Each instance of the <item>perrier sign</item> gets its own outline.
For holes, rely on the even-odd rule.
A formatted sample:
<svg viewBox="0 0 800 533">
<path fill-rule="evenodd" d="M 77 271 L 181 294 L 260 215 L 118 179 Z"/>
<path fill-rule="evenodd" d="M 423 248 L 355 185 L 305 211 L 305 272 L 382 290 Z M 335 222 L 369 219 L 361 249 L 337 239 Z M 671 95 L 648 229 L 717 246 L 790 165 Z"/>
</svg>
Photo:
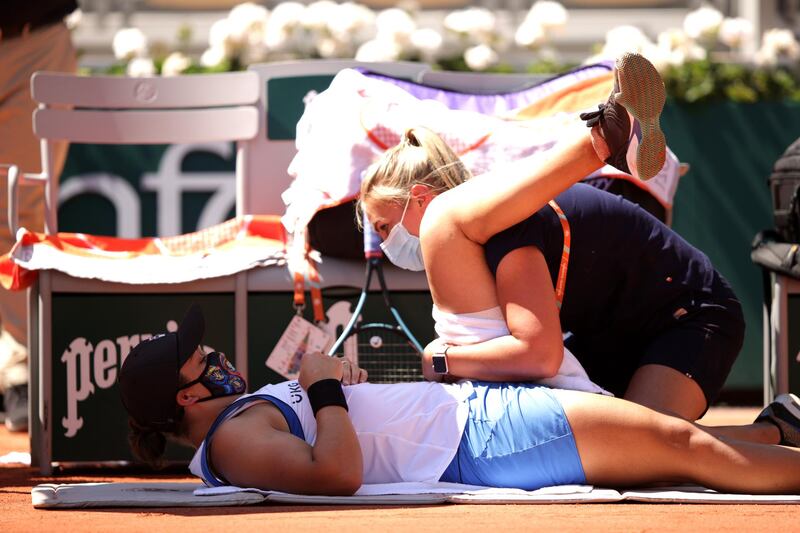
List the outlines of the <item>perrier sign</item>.
<svg viewBox="0 0 800 533">
<path fill-rule="evenodd" d="M 230 355 L 234 354 L 234 305 L 232 293 L 216 294 L 203 293 L 151 294 L 126 293 L 122 294 L 53 294 L 53 318 L 52 333 L 53 358 L 52 373 L 52 460 L 59 462 L 90 462 L 132 459 L 125 436 L 128 432 L 127 419 L 116 384 L 120 366 L 134 345 L 156 334 L 176 330 L 179 322 L 192 303 L 202 306 L 207 326 L 203 344 Z M 168 452 L 169 459 L 188 459 L 191 455 L 176 447 Z"/>
</svg>

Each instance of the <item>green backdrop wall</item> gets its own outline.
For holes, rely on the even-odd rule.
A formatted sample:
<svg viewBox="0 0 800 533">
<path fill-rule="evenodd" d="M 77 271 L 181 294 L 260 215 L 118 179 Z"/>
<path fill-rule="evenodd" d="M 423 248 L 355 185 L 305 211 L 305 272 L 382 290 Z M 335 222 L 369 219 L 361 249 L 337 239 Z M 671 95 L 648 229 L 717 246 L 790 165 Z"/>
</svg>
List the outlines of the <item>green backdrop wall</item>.
<svg viewBox="0 0 800 533">
<path fill-rule="evenodd" d="M 715 265 L 731 283 L 743 304 L 747 326 L 744 348 L 725 386 L 729 389 L 758 389 L 762 383 L 762 293 L 760 271 L 749 259 L 750 245 L 755 233 L 773 225 L 771 200 L 766 181 L 774 162 L 791 142 L 800 137 L 800 103 L 763 103 L 747 105 L 726 102 L 700 105 L 668 104 L 663 115 L 663 126 L 671 149 L 684 161 L 691 165 L 691 171 L 682 179 L 676 195 L 673 226 L 683 237 L 706 253 Z"/>
</svg>

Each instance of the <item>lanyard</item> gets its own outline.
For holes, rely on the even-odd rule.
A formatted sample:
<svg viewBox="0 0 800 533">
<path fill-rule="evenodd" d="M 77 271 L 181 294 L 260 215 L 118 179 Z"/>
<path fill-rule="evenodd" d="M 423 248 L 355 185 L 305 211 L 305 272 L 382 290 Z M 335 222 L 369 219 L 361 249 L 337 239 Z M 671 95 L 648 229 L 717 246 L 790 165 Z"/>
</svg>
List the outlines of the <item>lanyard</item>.
<svg viewBox="0 0 800 533">
<path fill-rule="evenodd" d="M 563 301 L 565 290 L 571 242 L 571 233 L 569 223 L 565 214 L 555 201 L 551 200 L 548 204 L 556 213 L 562 226 L 563 234 L 563 247 L 555 289 L 556 303 L 560 311 Z"/>
<path fill-rule="evenodd" d="M 306 256 L 303 261 L 305 266 L 304 272 L 294 271 L 294 305 L 299 315 L 305 307 L 305 286 L 307 278 L 310 289 L 314 319 L 316 323 L 320 323 L 325 320 L 325 316 L 322 299 L 320 278 L 317 270 L 312 260 Z"/>
</svg>

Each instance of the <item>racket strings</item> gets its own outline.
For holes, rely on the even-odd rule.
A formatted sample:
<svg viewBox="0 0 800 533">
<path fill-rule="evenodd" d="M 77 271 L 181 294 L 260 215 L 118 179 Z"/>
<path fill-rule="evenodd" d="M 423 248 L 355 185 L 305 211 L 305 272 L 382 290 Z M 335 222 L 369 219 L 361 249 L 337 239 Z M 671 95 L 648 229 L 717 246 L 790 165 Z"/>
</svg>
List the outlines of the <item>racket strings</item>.
<svg viewBox="0 0 800 533">
<path fill-rule="evenodd" d="M 357 339 L 358 365 L 368 372 L 368 380 L 373 383 L 391 383 L 415 381 L 422 381 L 421 363 L 420 355 L 405 335 L 396 329 L 369 328 L 355 333 Z"/>
</svg>

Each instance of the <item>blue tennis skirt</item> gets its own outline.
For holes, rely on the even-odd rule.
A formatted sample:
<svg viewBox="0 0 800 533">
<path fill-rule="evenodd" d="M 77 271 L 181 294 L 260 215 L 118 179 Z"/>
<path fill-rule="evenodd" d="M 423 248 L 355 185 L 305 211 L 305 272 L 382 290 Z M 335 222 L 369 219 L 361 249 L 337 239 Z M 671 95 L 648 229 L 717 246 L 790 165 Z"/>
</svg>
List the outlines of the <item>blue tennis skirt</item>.
<svg viewBox="0 0 800 533">
<path fill-rule="evenodd" d="M 506 487 L 533 490 L 547 486 L 571 484 L 585 484 L 586 480 L 572 431 L 555 391 L 544 386 L 521 384 L 474 382 L 474 393 L 468 401 L 470 410 L 464 433 L 455 456 L 442 476 L 441 481 L 496 487 Z"/>
</svg>

